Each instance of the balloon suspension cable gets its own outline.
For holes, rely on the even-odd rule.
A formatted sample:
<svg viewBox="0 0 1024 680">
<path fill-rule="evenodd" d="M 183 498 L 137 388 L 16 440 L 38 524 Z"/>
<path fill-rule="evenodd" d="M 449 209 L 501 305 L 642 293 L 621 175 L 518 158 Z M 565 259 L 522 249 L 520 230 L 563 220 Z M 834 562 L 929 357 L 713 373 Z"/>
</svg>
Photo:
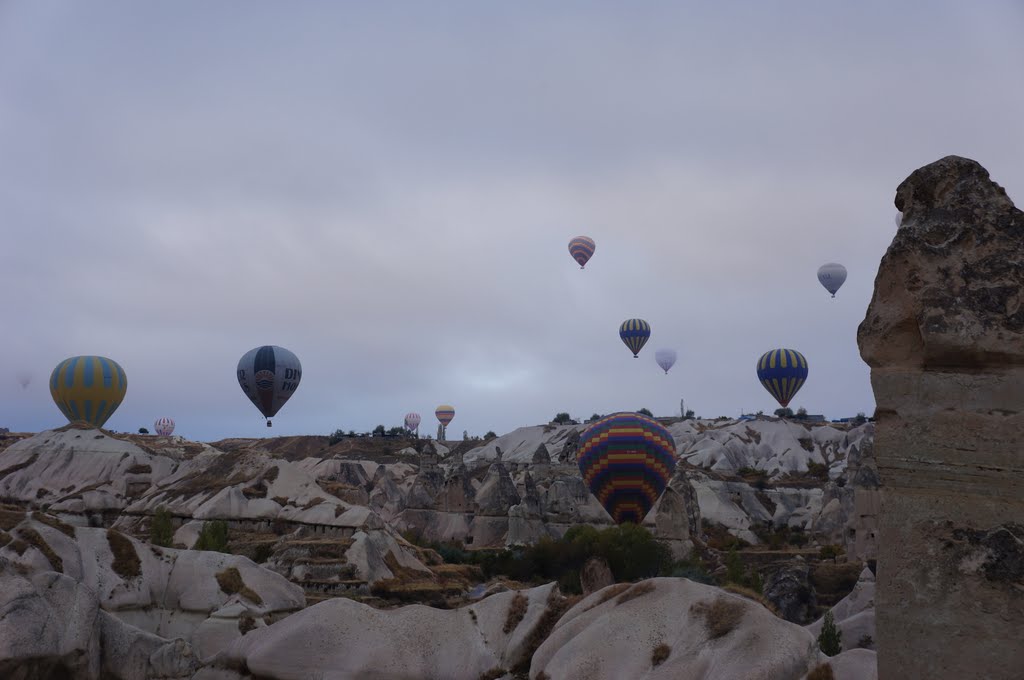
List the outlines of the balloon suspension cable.
<svg viewBox="0 0 1024 680">
<path fill-rule="evenodd" d="M 580 267 L 581 270 L 584 270 L 584 266 L 582 264 Z"/>
</svg>

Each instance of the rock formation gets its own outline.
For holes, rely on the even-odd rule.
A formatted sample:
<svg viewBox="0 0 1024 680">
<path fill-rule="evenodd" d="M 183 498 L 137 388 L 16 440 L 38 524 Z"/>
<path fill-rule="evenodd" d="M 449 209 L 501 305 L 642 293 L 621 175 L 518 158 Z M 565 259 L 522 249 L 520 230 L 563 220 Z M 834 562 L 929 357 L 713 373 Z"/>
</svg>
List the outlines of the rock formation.
<svg viewBox="0 0 1024 680">
<path fill-rule="evenodd" d="M 897 189 L 895 203 L 904 220 L 880 265 L 870 306 L 857 334 L 861 355 L 869 365 L 877 405 L 875 453 L 882 490 L 877 587 L 878 664 L 881 678 L 1020 678 L 1024 664 L 1020 625 L 1024 618 L 1024 364 L 1024 216 L 978 162 L 951 156 L 914 171 Z"/>
</svg>

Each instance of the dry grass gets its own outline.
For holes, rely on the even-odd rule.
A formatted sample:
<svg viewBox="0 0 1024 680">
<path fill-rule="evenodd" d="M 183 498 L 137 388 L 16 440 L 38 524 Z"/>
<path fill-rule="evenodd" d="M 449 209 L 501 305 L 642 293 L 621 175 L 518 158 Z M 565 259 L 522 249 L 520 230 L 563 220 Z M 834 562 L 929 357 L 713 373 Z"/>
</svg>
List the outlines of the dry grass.
<svg viewBox="0 0 1024 680">
<path fill-rule="evenodd" d="M 522 675 L 528 674 L 530 663 L 534 654 L 539 647 L 549 636 L 555 625 L 565 612 L 580 600 L 579 596 L 563 598 L 557 588 L 553 588 L 548 598 L 545 610 L 538 621 L 527 635 L 523 656 L 512 670 L 515 673 Z"/>
<path fill-rule="evenodd" d="M 769 601 L 761 594 L 749 588 L 732 583 L 728 583 L 720 587 L 725 591 L 745 597 L 758 603 L 775 615 L 780 616 L 779 612 L 775 605 Z"/>
<path fill-rule="evenodd" d="M 114 558 L 112 564 L 113 570 L 124 579 L 131 579 L 141 575 L 141 561 L 132 543 L 126 536 L 115 530 L 107 530 L 107 540 Z"/>
<path fill-rule="evenodd" d="M 22 556 L 29 546 L 26 542 L 16 537 L 10 544 L 11 549 L 14 550 L 19 557 Z"/>
<path fill-rule="evenodd" d="M 661 643 L 652 649 L 652 667 L 657 667 L 666 661 L 669 657 L 671 653 L 671 648 L 667 644 Z"/>
<path fill-rule="evenodd" d="M 542 670 L 535 676 L 534 680 L 551 680 L 550 675 L 546 673 L 546 672 Z"/>
<path fill-rule="evenodd" d="M 9 505 L 0 505 L 0 529 L 9 531 L 25 519 L 26 513 L 20 507 Z"/>
<path fill-rule="evenodd" d="M 38 453 L 33 453 L 27 460 L 4 469 L 0 470 L 0 480 L 12 473 L 25 468 L 33 464 L 38 458 Z"/>
<path fill-rule="evenodd" d="M 805 680 L 835 680 L 833 670 L 829 663 L 826 662 L 819 665 L 809 672 Z"/>
<path fill-rule="evenodd" d="M 75 531 L 73 527 L 62 521 L 57 517 L 37 512 L 34 512 L 32 518 L 37 521 L 50 527 L 62 532 L 67 536 L 73 539 L 75 538 Z"/>
<path fill-rule="evenodd" d="M 256 628 L 256 622 L 254 617 L 247 613 L 244 613 L 238 620 L 238 626 L 239 632 L 243 635 Z"/>
<path fill-rule="evenodd" d="M 632 584 L 626 583 L 618 583 L 607 587 L 603 590 L 600 597 L 596 600 L 594 604 L 588 607 L 587 611 L 596 607 L 619 595 L 630 588 Z"/>
<path fill-rule="evenodd" d="M 616 605 L 620 605 L 631 600 L 653 592 L 655 589 L 653 582 L 646 580 L 638 583 L 634 585 L 619 596 L 616 601 Z"/>
<path fill-rule="evenodd" d="M 219 586 L 222 591 L 229 595 L 238 594 L 256 604 L 259 605 L 263 603 L 262 598 L 245 584 L 238 569 L 234 567 L 230 567 L 216 574 L 216 578 Z"/>
<path fill-rule="evenodd" d="M 495 667 L 478 675 L 478 680 L 496 680 L 507 674 L 507 671 L 503 668 L 499 667 Z"/>
<path fill-rule="evenodd" d="M 63 573 L 63 563 L 61 558 L 57 555 L 36 530 L 30 527 L 19 528 L 18 535 L 27 544 L 37 548 L 49 561 L 56 571 Z"/>
<path fill-rule="evenodd" d="M 152 469 L 150 465 L 140 464 L 135 464 L 127 469 L 126 473 L 130 474 L 134 474 L 151 473 Z"/>
<path fill-rule="evenodd" d="M 511 633 L 524 619 L 527 612 L 529 601 L 522 593 L 516 592 L 510 603 L 503 629 L 505 634 Z"/>
<path fill-rule="evenodd" d="M 305 504 L 302 508 L 303 510 L 307 510 L 312 508 L 324 502 L 324 498 L 317 496 L 312 499 Z"/>
<path fill-rule="evenodd" d="M 742 619 L 744 612 L 744 605 L 729 598 L 719 596 L 710 605 L 704 602 L 695 603 L 690 609 L 691 614 L 703 617 L 706 629 L 710 639 L 717 639 L 723 637 L 735 629 Z"/>
<path fill-rule="evenodd" d="M 13 539 L 11 535 L 5 531 L 0 530 L 0 548 L 2 548 L 12 541 Z"/>
</svg>

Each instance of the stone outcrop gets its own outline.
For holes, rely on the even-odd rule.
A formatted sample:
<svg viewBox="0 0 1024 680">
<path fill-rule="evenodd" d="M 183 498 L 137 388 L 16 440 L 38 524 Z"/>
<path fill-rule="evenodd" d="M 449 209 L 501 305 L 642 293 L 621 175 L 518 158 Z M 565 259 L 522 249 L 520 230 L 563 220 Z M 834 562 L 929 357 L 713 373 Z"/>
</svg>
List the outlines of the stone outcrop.
<svg viewBox="0 0 1024 680">
<path fill-rule="evenodd" d="M 861 355 L 869 365 L 877 406 L 875 452 L 881 486 L 881 503 L 877 595 L 877 631 L 879 676 L 888 677 L 1019 679 L 1024 662 L 1019 623 L 1024 620 L 1024 564 L 1021 559 L 1024 517 L 1024 298 L 1024 216 L 978 162 L 951 156 L 914 171 L 897 189 L 895 203 L 904 219 L 880 266 L 870 306 L 857 334 Z"/>
<path fill-rule="evenodd" d="M 817 604 L 814 590 L 810 582 L 810 568 L 799 558 L 795 563 L 781 567 L 769 573 L 764 582 L 763 589 L 763 596 L 776 607 L 781 617 L 794 623 L 805 624 L 813 619 Z"/>
</svg>

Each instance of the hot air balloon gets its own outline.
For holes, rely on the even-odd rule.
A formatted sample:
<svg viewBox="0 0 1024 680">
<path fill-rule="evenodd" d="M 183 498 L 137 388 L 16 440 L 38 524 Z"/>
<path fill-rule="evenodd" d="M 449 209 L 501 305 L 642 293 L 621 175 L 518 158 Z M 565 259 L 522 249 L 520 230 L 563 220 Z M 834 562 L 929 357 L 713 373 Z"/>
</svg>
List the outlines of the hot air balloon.
<svg viewBox="0 0 1024 680">
<path fill-rule="evenodd" d="M 108 358 L 97 356 L 77 356 L 62 361 L 53 371 L 50 378 L 50 389 L 53 400 L 70 422 L 82 421 L 98 428 L 102 427 L 124 399 L 127 387 L 126 375 L 120 365 Z"/>
<path fill-rule="evenodd" d="M 656 350 L 655 359 L 657 363 L 664 371 L 666 375 L 677 359 L 677 353 L 674 349 L 666 348 Z"/>
<path fill-rule="evenodd" d="M 16 373 L 16 379 L 22 388 L 22 389 L 26 389 L 31 382 L 32 376 L 31 372 L 25 371 L 23 370 Z"/>
<path fill-rule="evenodd" d="M 805 382 L 808 375 L 808 365 L 804 356 L 795 350 L 779 348 L 769 351 L 762 355 L 757 363 L 757 376 L 761 383 L 784 409 L 789 403 Z"/>
<path fill-rule="evenodd" d="M 404 417 L 404 424 L 406 429 L 411 432 L 417 430 L 421 420 L 419 413 L 411 412 Z"/>
<path fill-rule="evenodd" d="M 820 283 L 831 293 L 833 298 L 845 281 L 847 277 L 847 270 L 843 265 L 836 263 L 826 263 L 820 267 L 817 273 L 817 277 Z"/>
<path fill-rule="evenodd" d="M 639 525 L 653 506 L 669 481 L 676 465 L 676 452 L 673 438 L 666 428 L 653 419 L 637 413 L 616 413 L 598 420 L 583 431 L 579 440 L 578 465 L 584 480 L 593 494 L 617 523 L 632 522 Z"/>
<path fill-rule="evenodd" d="M 895 216 L 895 223 L 898 228 L 902 226 L 903 218 L 903 213 L 900 211 L 898 211 Z"/>
<path fill-rule="evenodd" d="M 442 404 L 435 409 L 435 415 L 441 424 L 446 427 L 454 418 L 455 414 L 454 406 Z"/>
<path fill-rule="evenodd" d="M 170 436 L 173 432 L 175 428 L 175 423 L 173 419 L 167 418 L 166 417 L 157 419 L 154 424 L 154 429 L 157 435 L 164 436 Z"/>
<path fill-rule="evenodd" d="M 569 252 L 583 270 L 585 265 L 593 255 L 596 248 L 596 244 L 591 238 L 584 236 L 578 236 L 570 240 L 569 245 Z"/>
<path fill-rule="evenodd" d="M 302 369 L 298 358 L 291 352 L 279 346 L 268 345 L 255 348 L 243 355 L 237 366 L 237 379 L 244 393 L 267 419 L 267 428 L 272 426 L 271 418 L 277 413 L 294 393 L 301 379 Z"/>
<path fill-rule="evenodd" d="M 638 358 L 638 354 L 649 338 L 651 333 L 650 325 L 645 321 L 641 319 L 629 319 L 621 324 L 619 333 L 620 337 L 626 346 L 633 352 L 634 358 Z"/>
</svg>

